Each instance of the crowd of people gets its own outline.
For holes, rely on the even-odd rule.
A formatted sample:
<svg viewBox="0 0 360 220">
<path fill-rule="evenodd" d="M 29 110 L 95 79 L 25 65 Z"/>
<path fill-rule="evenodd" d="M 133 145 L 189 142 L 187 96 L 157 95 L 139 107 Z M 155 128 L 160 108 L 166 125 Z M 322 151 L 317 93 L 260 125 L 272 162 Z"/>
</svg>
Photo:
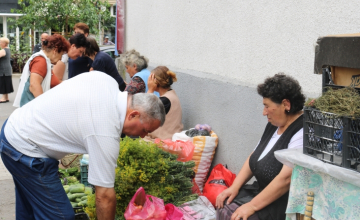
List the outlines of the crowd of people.
<svg viewBox="0 0 360 220">
<path fill-rule="evenodd" d="M 66 195 L 57 176 L 58 160 L 70 153 L 89 154 L 89 173 L 88 182 L 95 186 L 97 215 L 99 219 L 114 219 L 116 201 L 114 188 L 115 169 L 122 135 L 144 138 L 148 141 L 156 138 L 171 139 L 172 135 L 183 130 L 181 104 L 178 96 L 171 86 L 177 79 L 177 75 L 165 66 L 159 66 L 150 71 L 148 67 L 148 59 L 135 50 L 126 51 L 120 58 L 131 79 L 128 83 L 120 76 L 113 60 L 109 55 L 101 51 L 95 39 L 89 36 L 89 27 L 83 23 L 77 23 L 74 27 L 74 35 L 67 39 L 60 35 L 41 34 L 41 44 L 34 47 L 34 53 L 26 63 L 13 106 L 18 107 L 5 122 L 0 133 L 1 144 L 0 151 L 3 162 L 13 177 L 16 188 L 16 218 L 21 219 L 74 219 L 74 214 Z M 268 119 L 268 123 L 262 136 L 254 150 L 248 157 L 232 185 L 218 196 L 216 201 L 217 219 L 236 219 L 253 220 L 284 219 L 292 170 L 274 158 L 274 151 L 289 148 L 303 148 L 302 134 L 302 110 L 305 100 L 298 82 L 291 77 L 281 73 L 267 79 L 257 87 L 258 95 L 263 96 L 264 114 Z M 0 37 L 0 85 L 1 103 L 9 102 L 8 94 L 14 91 L 11 78 L 9 39 Z M 253 176 L 258 180 L 251 185 L 246 184 Z M 48 193 L 37 193 L 45 190 Z"/>
</svg>

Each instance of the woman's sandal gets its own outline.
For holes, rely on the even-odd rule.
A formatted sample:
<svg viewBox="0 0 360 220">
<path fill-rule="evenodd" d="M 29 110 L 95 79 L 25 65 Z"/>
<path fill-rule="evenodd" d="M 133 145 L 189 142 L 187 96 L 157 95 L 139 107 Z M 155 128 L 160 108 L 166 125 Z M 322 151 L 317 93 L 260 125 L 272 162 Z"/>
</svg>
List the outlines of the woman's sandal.
<svg viewBox="0 0 360 220">
<path fill-rule="evenodd" d="M 0 103 L 6 103 L 10 101 L 8 100 L 4 100 L 6 101 L 0 101 Z"/>
</svg>

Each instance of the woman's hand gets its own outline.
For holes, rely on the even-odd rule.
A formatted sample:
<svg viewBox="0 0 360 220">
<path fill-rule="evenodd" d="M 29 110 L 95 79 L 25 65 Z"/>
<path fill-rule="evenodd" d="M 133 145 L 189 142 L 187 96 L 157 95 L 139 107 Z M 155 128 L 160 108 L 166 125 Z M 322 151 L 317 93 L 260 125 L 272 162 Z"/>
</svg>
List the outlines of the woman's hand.
<svg viewBox="0 0 360 220">
<path fill-rule="evenodd" d="M 230 204 L 233 199 L 237 196 L 238 192 L 238 190 L 234 189 L 231 187 L 230 187 L 219 194 L 216 199 L 216 208 L 223 208 L 224 201 L 228 198 L 227 203 L 228 204 Z"/>
<path fill-rule="evenodd" d="M 154 93 L 152 92 L 156 91 L 158 85 L 157 84 L 156 79 L 154 73 L 151 73 L 149 76 L 147 84 L 148 84 L 148 93 Z"/>
<path fill-rule="evenodd" d="M 247 203 L 243 205 L 236 209 L 236 211 L 232 214 L 231 219 L 232 220 L 237 220 L 241 219 L 243 220 L 247 220 L 248 218 L 249 217 L 255 213 L 255 209 L 254 208 L 250 203 Z"/>
</svg>

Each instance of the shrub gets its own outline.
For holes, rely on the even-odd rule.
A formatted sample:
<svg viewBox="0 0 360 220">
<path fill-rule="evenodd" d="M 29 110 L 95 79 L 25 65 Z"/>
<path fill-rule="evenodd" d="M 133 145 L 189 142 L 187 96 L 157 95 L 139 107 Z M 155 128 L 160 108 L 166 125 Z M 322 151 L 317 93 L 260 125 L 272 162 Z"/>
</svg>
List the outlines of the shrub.
<svg viewBox="0 0 360 220">
<path fill-rule="evenodd" d="M 171 203 L 177 206 L 187 201 L 193 200 L 197 198 L 197 194 L 192 194 L 192 190 L 193 185 L 190 179 L 195 175 L 192 169 L 196 164 L 192 161 L 183 163 L 176 160 L 178 157 L 162 150 L 152 143 L 143 141 L 142 139 L 133 139 L 126 137 L 120 142 L 120 151 L 117 163 L 115 182 L 116 200 L 117 198 L 116 213 L 117 219 L 124 219 L 124 213 L 128 204 L 138 188 L 142 186 L 145 189 L 146 193 L 157 197 L 163 199 L 165 204 Z M 89 207 L 94 207 L 96 204 L 90 204 Z M 94 213 L 90 213 L 87 209 L 89 215 L 94 216 Z"/>
</svg>

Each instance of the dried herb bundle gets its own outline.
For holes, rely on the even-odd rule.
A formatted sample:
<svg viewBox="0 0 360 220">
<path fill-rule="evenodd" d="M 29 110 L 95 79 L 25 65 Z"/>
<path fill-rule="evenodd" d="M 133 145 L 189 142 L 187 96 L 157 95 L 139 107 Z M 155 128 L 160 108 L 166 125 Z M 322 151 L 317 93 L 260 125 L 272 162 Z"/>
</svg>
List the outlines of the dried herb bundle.
<svg viewBox="0 0 360 220">
<path fill-rule="evenodd" d="M 360 96 L 356 89 L 349 87 L 341 89 L 336 89 L 328 88 L 327 92 L 326 92 L 320 97 L 316 99 L 308 100 L 305 104 L 305 106 L 313 107 L 321 111 L 325 112 L 329 112 L 337 114 L 339 116 L 343 116 L 360 117 Z"/>
</svg>

